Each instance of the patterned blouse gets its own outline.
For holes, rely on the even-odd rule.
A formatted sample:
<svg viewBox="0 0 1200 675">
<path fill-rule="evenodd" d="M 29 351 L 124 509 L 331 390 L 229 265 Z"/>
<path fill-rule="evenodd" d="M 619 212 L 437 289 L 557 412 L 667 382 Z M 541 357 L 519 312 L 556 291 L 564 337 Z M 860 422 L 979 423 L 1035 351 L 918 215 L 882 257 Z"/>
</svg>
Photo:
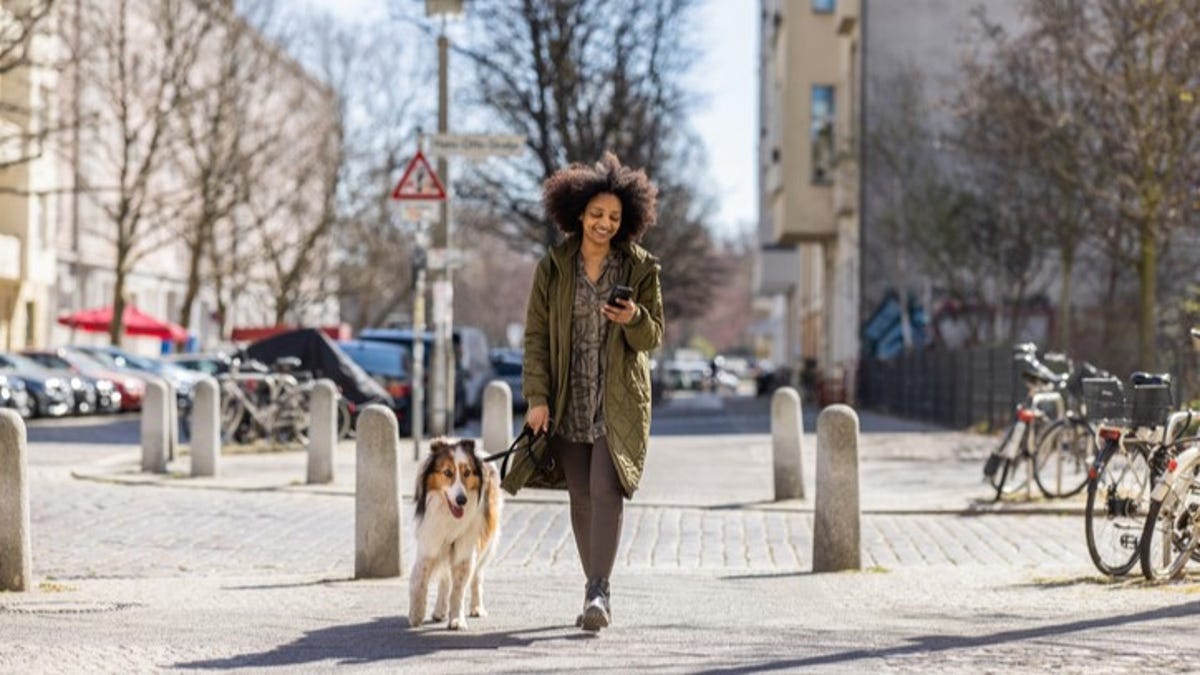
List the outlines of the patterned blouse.
<svg viewBox="0 0 1200 675">
<path fill-rule="evenodd" d="M 588 278 L 582 254 L 576 254 L 576 278 L 572 322 L 571 349 L 572 353 L 568 381 L 567 405 L 557 433 L 569 442 L 590 443 L 605 435 L 603 407 L 603 387 L 605 363 L 605 350 L 611 322 L 599 312 L 607 299 L 613 286 L 618 284 L 623 254 L 614 247 L 606 257 L 598 280 L 594 283 Z"/>
</svg>

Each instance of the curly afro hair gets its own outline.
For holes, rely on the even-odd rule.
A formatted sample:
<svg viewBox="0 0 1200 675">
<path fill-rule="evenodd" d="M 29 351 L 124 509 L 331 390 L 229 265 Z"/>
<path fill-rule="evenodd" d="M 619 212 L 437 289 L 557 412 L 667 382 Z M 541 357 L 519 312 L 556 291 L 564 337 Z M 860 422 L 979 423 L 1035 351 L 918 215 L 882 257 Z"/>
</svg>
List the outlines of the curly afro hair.
<svg viewBox="0 0 1200 675">
<path fill-rule="evenodd" d="M 615 195 L 621 203 L 621 225 L 613 238 L 613 242 L 632 241 L 637 242 L 656 221 L 657 188 L 643 170 L 638 170 L 622 165 L 615 154 L 607 151 L 601 160 L 593 165 L 574 163 L 554 173 L 543 185 L 543 203 L 547 216 L 566 234 L 577 234 L 582 230 L 581 216 L 591 199 L 599 194 L 608 193 Z"/>
</svg>

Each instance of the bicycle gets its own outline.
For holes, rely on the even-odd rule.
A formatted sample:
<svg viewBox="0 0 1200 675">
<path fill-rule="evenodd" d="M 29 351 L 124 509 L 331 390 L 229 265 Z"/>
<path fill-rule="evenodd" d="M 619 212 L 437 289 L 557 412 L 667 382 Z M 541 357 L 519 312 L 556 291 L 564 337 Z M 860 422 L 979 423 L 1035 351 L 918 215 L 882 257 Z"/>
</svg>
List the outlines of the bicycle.
<svg viewBox="0 0 1200 675">
<path fill-rule="evenodd" d="M 1083 490 L 1087 484 L 1089 470 L 1098 452 L 1095 432 L 1085 416 L 1079 411 L 1083 397 L 1082 384 L 1084 380 L 1109 375 L 1087 362 L 1076 363 L 1066 360 L 1068 375 L 1062 389 L 1069 403 L 1056 421 L 1052 422 L 1042 433 L 1034 453 L 1034 477 L 1042 493 L 1049 498 L 1065 498 L 1073 496 Z M 1049 361 L 1052 355 L 1047 354 L 1045 359 Z"/>
<path fill-rule="evenodd" d="M 1121 381 L 1113 377 L 1084 380 L 1086 414 L 1096 425 L 1096 434 L 1101 446 L 1089 473 L 1085 511 L 1085 534 L 1089 555 L 1097 569 L 1105 575 L 1115 577 L 1128 573 L 1139 559 L 1145 515 L 1149 512 L 1152 486 L 1157 484 L 1183 441 L 1179 437 L 1190 423 L 1191 412 L 1173 412 L 1169 375 L 1140 373 L 1131 375 L 1132 396 L 1127 396 Z"/>
<path fill-rule="evenodd" d="M 1189 559 L 1200 561 L 1200 550 L 1197 546 L 1197 538 L 1200 533 L 1200 439 L 1194 436 L 1177 443 L 1177 451 L 1166 463 L 1162 478 L 1154 488 L 1141 534 L 1139 558 L 1143 575 L 1147 580 L 1156 581 L 1180 578 Z M 1187 411 L 1187 417 L 1179 421 L 1183 429 L 1190 429 L 1193 419 L 1192 411 Z M 1200 339 L 1200 330 L 1193 328 L 1190 333 L 1194 339 Z"/>
<path fill-rule="evenodd" d="M 987 459 L 983 470 L 985 478 L 996 492 L 996 501 L 1025 490 L 1028 498 L 1032 498 L 1032 485 L 1036 483 L 1040 491 L 1048 498 L 1068 496 L 1081 490 L 1087 478 L 1083 471 L 1092 455 L 1091 430 L 1085 420 L 1067 409 L 1068 387 L 1085 373 L 1096 372 L 1088 363 L 1066 374 L 1055 373 L 1037 358 L 1035 344 L 1024 343 L 1014 346 L 1013 357 L 1026 388 L 1025 400 L 1016 406 L 1013 420 L 998 446 Z M 1022 463 L 1026 469 L 1024 477 L 1016 478 Z"/>
</svg>

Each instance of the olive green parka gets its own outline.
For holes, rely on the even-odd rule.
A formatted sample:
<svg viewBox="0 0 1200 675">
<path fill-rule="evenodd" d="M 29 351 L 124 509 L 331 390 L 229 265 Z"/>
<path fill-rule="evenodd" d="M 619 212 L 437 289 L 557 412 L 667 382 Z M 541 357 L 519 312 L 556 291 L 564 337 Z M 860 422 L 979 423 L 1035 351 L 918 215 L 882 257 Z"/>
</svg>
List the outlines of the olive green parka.
<svg viewBox="0 0 1200 675">
<path fill-rule="evenodd" d="M 663 312 L 658 259 L 632 241 L 612 244 L 625 254 L 619 278 L 621 284 L 633 287 L 633 302 L 639 307 L 634 319 L 627 325 L 614 324 L 609 332 L 604 373 L 603 404 L 608 446 L 626 497 L 631 497 L 640 483 L 647 449 L 651 414 L 651 393 L 649 353 L 661 345 L 663 333 Z M 537 268 L 528 302 L 525 331 L 522 388 L 529 406 L 548 405 L 551 417 L 551 436 L 555 433 L 561 411 L 566 409 L 571 358 L 572 314 L 576 281 L 575 258 L 580 248 L 580 237 L 573 234 L 543 257 Z M 502 486 L 513 495 L 523 486 L 565 489 L 566 483 L 560 466 L 548 476 L 542 476 L 526 453 L 517 453 Z"/>
</svg>

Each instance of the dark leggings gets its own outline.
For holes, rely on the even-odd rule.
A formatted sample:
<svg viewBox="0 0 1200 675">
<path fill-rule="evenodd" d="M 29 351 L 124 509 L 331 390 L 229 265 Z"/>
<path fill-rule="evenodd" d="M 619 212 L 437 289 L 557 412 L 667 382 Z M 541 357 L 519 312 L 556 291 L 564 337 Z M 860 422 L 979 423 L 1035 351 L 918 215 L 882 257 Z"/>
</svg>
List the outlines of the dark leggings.
<svg viewBox="0 0 1200 675">
<path fill-rule="evenodd" d="M 572 443 L 555 436 L 551 443 L 564 471 L 568 486 L 572 527 L 581 563 L 587 579 L 610 577 L 615 561 L 621 533 L 623 508 L 623 491 L 604 436 L 592 443 Z"/>
</svg>

